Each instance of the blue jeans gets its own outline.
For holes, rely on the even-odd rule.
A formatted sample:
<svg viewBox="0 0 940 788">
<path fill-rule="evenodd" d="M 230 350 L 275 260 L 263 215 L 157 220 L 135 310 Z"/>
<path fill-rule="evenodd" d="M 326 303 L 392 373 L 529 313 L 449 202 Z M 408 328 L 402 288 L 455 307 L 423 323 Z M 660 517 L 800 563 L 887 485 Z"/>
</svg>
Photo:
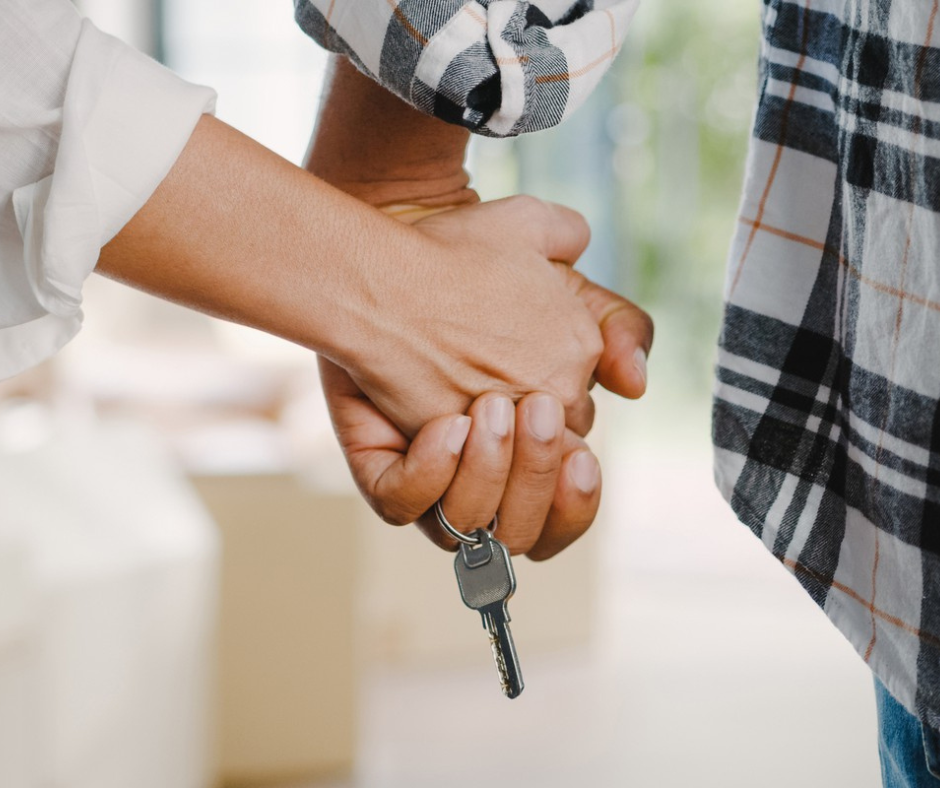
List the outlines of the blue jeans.
<svg viewBox="0 0 940 788">
<path fill-rule="evenodd" d="M 935 730 L 924 725 L 894 698 L 880 681 L 876 679 L 876 698 L 879 727 L 879 751 L 884 788 L 940 788 L 940 734 Z"/>
</svg>

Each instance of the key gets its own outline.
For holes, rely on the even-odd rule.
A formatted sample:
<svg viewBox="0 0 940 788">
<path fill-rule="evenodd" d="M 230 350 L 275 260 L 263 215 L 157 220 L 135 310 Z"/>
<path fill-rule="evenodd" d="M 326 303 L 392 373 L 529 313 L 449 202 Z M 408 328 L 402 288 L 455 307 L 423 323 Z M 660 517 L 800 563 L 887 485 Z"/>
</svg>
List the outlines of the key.
<svg viewBox="0 0 940 788">
<path fill-rule="evenodd" d="M 516 583 L 508 549 L 485 529 L 478 529 L 474 535 L 480 540 L 474 545 L 463 540 L 455 559 L 455 570 L 462 599 L 467 606 L 480 612 L 484 627 L 488 632 L 502 691 L 509 698 L 518 697 L 524 686 L 512 635 L 509 627 L 508 600 L 515 591 Z"/>
</svg>

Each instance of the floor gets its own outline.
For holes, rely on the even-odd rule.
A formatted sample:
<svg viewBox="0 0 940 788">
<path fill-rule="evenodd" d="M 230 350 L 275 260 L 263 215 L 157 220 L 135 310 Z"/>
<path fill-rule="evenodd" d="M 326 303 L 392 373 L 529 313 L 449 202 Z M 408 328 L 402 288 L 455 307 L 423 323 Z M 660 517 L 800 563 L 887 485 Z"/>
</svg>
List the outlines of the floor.
<svg viewBox="0 0 940 788">
<path fill-rule="evenodd" d="M 605 515 L 598 527 L 605 529 L 601 578 L 603 603 L 596 613 L 595 637 L 589 649 L 526 658 L 524 644 L 519 644 L 527 689 L 517 701 L 501 698 L 491 664 L 433 669 L 383 668 L 373 672 L 362 693 L 361 757 L 352 784 L 358 788 L 462 788 L 484 784 L 492 788 L 572 786 L 658 788 L 774 788 L 798 785 L 807 788 L 878 788 L 879 782 L 871 676 L 849 645 L 746 529 L 736 523 L 712 486 L 706 436 L 698 436 L 678 452 L 674 441 L 642 436 L 642 427 L 628 450 L 607 450 Z"/>
</svg>

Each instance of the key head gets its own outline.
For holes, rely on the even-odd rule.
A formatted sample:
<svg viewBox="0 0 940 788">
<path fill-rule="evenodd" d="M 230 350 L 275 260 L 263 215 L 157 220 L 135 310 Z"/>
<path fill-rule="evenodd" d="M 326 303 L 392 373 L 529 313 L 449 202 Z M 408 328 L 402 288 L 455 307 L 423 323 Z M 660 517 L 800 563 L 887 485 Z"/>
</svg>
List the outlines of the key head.
<svg viewBox="0 0 940 788">
<path fill-rule="evenodd" d="M 508 549 L 483 528 L 475 533 L 481 539 L 478 545 L 461 544 L 455 559 L 455 571 L 461 596 L 465 604 L 472 609 L 477 610 L 500 603 L 505 603 L 515 591 L 516 583 Z"/>
</svg>

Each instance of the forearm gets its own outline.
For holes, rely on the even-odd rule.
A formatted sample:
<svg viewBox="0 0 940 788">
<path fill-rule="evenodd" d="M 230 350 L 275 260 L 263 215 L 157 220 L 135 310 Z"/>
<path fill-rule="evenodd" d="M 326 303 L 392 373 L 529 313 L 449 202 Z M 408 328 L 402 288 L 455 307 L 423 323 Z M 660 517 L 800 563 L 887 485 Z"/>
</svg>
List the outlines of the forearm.
<svg viewBox="0 0 940 788">
<path fill-rule="evenodd" d="M 529 199 L 450 210 L 410 227 L 320 181 L 208 115 L 201 120 L 179 159 L 147 203 L 101 252 L 98 271 L 171 300 L 284 337 L 316 351 L 346 369 L 369 398 L 408 435 L 437 415 L 464 411 L 474 397 L 486 390 L 514 394 L 538 390 L 557 395 L 583 430 L 589 422 L 585 388 L 600 351 L 600 332 L 569 287 L 567 268 L 548 263 L 575 259 L 587 241 L 587 229 L 579 215 Z"/>
<path fill-rule="evenodd" d="M 367 309 L 377 285 L 372 264 L 381 252 L 395 246 L 399 225 L 306 173 L 218 120 L 204 115 L 176 164 L 149 201 L 102 251 L 96 270 L 110 277 L 200 311 L 267 331 L 315 350 L 340 362 L 347 361 L 356 337 L 368 333 Z"/>
<path fill-rule="evenodd" d="M 334 57 L 306 163 L 307 170 L 374 206 L 407 203 L 432 207 L 461 205 L 476 202 L 477 196 L 469 187 L 469 177 L 463 166 L 469 131 L 422 114 L 358 71 L 344 58 Z"/>
</svg>

